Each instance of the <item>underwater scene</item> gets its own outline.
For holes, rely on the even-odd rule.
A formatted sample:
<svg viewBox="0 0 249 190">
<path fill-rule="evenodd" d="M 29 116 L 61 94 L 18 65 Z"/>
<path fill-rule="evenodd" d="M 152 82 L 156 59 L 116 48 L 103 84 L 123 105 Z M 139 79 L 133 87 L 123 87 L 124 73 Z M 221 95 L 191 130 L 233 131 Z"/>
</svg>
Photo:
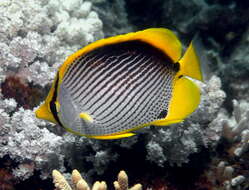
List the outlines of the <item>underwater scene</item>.
<svg viewBox="0 0 249 190">
<path fill-rule="evenodd" d="M 0 0 L 0 190 L 144 190 L 249 190 L 249 1 L 228 0 L 48 0 Z"/>
</svg>

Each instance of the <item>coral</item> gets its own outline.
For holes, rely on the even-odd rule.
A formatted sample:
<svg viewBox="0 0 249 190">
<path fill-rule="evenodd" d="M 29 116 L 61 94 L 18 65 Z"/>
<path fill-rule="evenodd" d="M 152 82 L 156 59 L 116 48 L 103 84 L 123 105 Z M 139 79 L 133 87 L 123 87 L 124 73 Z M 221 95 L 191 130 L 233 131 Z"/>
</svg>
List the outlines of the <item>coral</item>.
<svg viewBox="0 0 249 190">
<path fill-rule="evenodd" d="M 18 164 L 11 168 L 12 173 L 17 179 L 24 180 L 32 176 L 35 170 L 41 170 L 41 178 L 47 178 L 53 167 L 64 171 L 64 156 L 62 152 L 63 138 L 49 131 L 46 127 L 50 128 L 50 124 L 35 118 L 34 109 L 45 96 L 59 66 L 66 58 L 70 54 L 89 43 L 103 37 L 102 27 L 102 23 L 96 12 L 92 10 L 92 5 L 90 1 L 74 0 L 70 1 L 54 0 L 47 0 L 43 1 L 35 0 L 30 1 L 22 0 L 6 0 L 0 2 L 0 84 L 1 88 L 0 93 L 0 158 L 7 155 Z"/>
<path fill-rule="evenodd" d="M 103 37 L 102 28 L 102 23 L 95 12 L 91 10 L 91 3 L 87 1 L 81 4 L 81 0 L 65 1 L 56 0 L 44 1 L 42 2 L 37 0 L 29 1 L 12 1 L 8 0 L 0 3 L 1 24 L 0 32 L 2 37 L 0 44 L 1 49 L 0 60 L 1 65 L 0 76 L 1 82 L 5 79 L 6 73 L 13 73 L 28 81 L 43 87 L 48 84 L 50 84 L 55 74 L 55 69 L 64 61 L 67 56 L 76 50 L 93 41 L 102 37 Z M 78 5 L 81 9 L 77 9 Z"/>
<path fill-rule="evenodd" d="M 53 170 L 52 175 L 53 177 L 53 181 L 57 190 L 73 190 L 71 189 L 80 190 L 90 190 L 90 188 L 87 182 L 83 179 L 81 175 L 77 170 L 73 170 L 71 179 L 72 181 L 72 187 L 74 188 L 71 188 L 64 176 L 58 171 L 57 170 Z M 119 175 L 118 173 L 118 180 L 114 182 L 114 184 L 115 190 L 128 190 L 128 178 L 127 174 L 123 171 L 120 171 Z M 93 186 L 92 189 L 93 190 L 106 190 L 107 188 L 106 182 L 102 181 L 103 182 L 96 181 Z M 137 184 L 130 188 L 130 190 L 141 190 L 142 188 L 141 184 Z"/>
<path fill-rule="evenodd" d="M 74 135 L 68 133 L 63 136 L 63 137 L 65 145 L 65 152 L 66 158 L 69 164 L 72 168 L 76 168 L 76 167 L 81 170 L 83 170 L 87 172 L 87 176 L 91 176 L 95 174 L 101 175 L 107 170 L 110 163 L 114 163 L 120 155 L 118 153 L 113 151 L 113 147 L 112 146 L 111 141 L 98 141 L 91 139 L 90 139 L 83 137 L 78 137 Z M 85 167 L 85 166 L 90 169 L 88 171 Z M 115 143 L 119 144 L 118 142 Z M 73 155 L 78 155 L 76 156 Z"/>
<path fill-rule="evenodd" d="M 15 178 L 14 177 L 10 172 L 5 169 L 0 168 L 0 189 L 3 190 L 12 190 L 16 189 L 14 187 L 15 183 L 13 182 L 15 182 Z"/>
<path fill-rule="evenodd" d="M 135 24 L 139 27 L 145 27 L 144 23 L 148 21 L 147 17 L 159 16 L 163 20 L 152 18 L 151 26 L 163 25 L 169 27 L 174 27 L 178 33 L 190 35 L 197 29 L 212 34 L 207 37 L 208 44 L 213 47 L 218 43 L 214 50 L 222 51 L 218 42 L 225 41 L 231 42 L 235 38 L 223 24 L 217 26 L 216 22 L 220 17 L 223 21 L 230 10 L 235 10 L 239 3 L 234 6 L 220 4 L 215 2 L 211 4 L 204 1 L 190 1 L 185 5 L 182 0 L 175 3 L 171 1 L 153 1 L 151 5 L 156 5 L 143 10 L 146 16 L 128 20 L 132 15 L 130 8 L 142 10 L 140 5 L 136 6 L 130 1 L 115 1 L 93 0 L 89 1 L 75 0 L 69 1 L 55 0 L 33 1 L 19 0 L 6 0 L 0 2 L 0 82 L 1 86 L 0 95 L 0 158 L 7 155 L 17 164 L 11 167 L 11 175 L 18 179 L 23 180 L 30 178 L 35 171 L 40 171 L 42 179 L 48 177 L 51 170 L 55 168 L 63 172 L 66 168 L 77 168 L 86 172 L 86 176 L 90 178 L 96 175 L 101 175 L 112 169 L 111 165 L 118 162 L 117 167 L 129 163 L 163 168 L 166 164 L 181 166 L 189 161 L 189 156 L 206 148 L 211 152 L 226 138 L 230 147 L 227 153 L 233 158 L 242 159 L 242 163 L 246 163 L 246 153 L 248 149 L 248 117 L 242 105 L 247 103 L 235 103 L 235 109 L 234 116 L 230 119 L 221 107 L 226 95 L 221 89 L 221 82 L 219 78 L 214 76 L 204 84 L 199 84 L 202 91 L 202 99 L 198 110 L 182 123 L 167 127 L 152 127 L 137 131 L 138 135 L 130 138 L 112 141 L 98 141 L 73 135 L 68 133 L 56 131 L 59 127 L 40 120 L 36 119 L 33 112 L 35 108 L 45 96 L 58 68 L 69 54 L 95 40 L 103 37 L 102 26 L 106 36 L 127 32 L 134 29 L 128 22 Z M 243 186 L 247 181 L 238 185 L 246 175 L 246 168 L 240 173 L 236 173 L 237 162 L 220 157 L 214 165 L 218 165 L 220 161 L 224 161 L 228 172 L 234 167 L 234 172 L 227 180 L 230 185 Z M 239 62 L 245 63 L 247 49 L 244 53 L 238 54 L 234 50 L 232 63 L 244 56 Z M 213 25 L 223 29 L 216 35 L 212 33 Z M 223 34 L 221 40 L 215 41 L 223 30 L 229 35 L 229 39 Z M 236 13 L 227 25 L 233 26 L 233 21 L 238 17 Z M 242 80 L 238 80 L 230 85 L 240 87 L 248 84 L 238 86 Z M 246 49 L 247 43 L 241 42 L 241 49 Z M 238 92 L 240 98 L 246 98 L 243 93 Z M 220 59 L 219 52 L 212 57 Z M 151 14 L 154 9 L 158 10 L 157 14 Z M 175 12 L 180 10 L 184 10 L 181 15 Z M 214 11 L 218 12 L 207 20 Z M 243 24 L 244 20 L 239 22 L 239 26 Z M 224 183 L 223 177 L 219 182 Z M 142 12 L 135 11 L 138 15 Z M 142 18 L 142 24 L 138 24 Z M 144 5 L 149 5 L 144 1 Z M 224 65 L 222 60 L 220 65 Z M 141 1 L 133 1 L 137 3 Z"/>
<path fill-rule="evenodd" d="M 215 122 L 216 127 L 223 129 L 219 132 L 221 137 L 218 142 L 216 151 L 210 166 L 206 172 L 206 177 L 210 184 L 211 183 L 213 188 L 224 190 L 242 189 L 246 189 L 249 185 L 249 180 L 247 179 L 249 166 L 248 158 L 249 142 L 249 136 L 248 138 L 249 130 L 249 124 L 248 126 L 249 118 L 249 103 L 245 101 L 241 101 L 233 100 L 233 114 L 230 118 L 225 112 L 220 113 L 220 120 Z"/>
<path fill-rule="evenodd" d="M 147 159 L 161 166 L 167 161 L 172 164 L 180 165 L 184 163 L 188 162 L 188 156 L 191 154 L 199 151 L 201 147 L 205 147 L 210 146 L 210 148 L 214 148 L 217 143 L 219 139 L 219 135 L 217 130 L 221 130 L 223 128 L 218 129 L 214 132 L 211 126 L 211 122 L 216 119 L 220 107 L 224 100 L 225 96 L 224 92 L 220 90 L 221 84 L 219 78 L 215 77 L 212 77 L 207 84 L 200 84 L 202 89 L 202 99 L 198 109 L 193 113 L 191 117 L 187 118 L 183 123 L 172 126 L 159 129 L 158 131 L 150 136 L 150 139 L 146 146 L 147 152 Z"/>
<path fill-rule="evenodd" d="M 183 123 L 172 126 L 164 127 L 157 127 L 147 128 L 137 131 L 138 135 L 130 138 L 112 141 L 98 141 L 82 137 L 81 138 L 67 133 L 63 137 L 66 148 L 65 149 L 66 159 L 71 167 L 80 169 L 85 171 L 87 176 L 101 175 L 108 171 L 108 167 L 114 163 L 118 163 L 123 162 L 127 163 L 131 162 L 135 165 L 141 165 L 152 164 L 155 166 L 164 167 L 167 163 L 180 166 L 184 163 L 187 163 L 191 154 L 199 152 L 204 147 L 214 150 L 221 137 L 222 125 L 215 125 L 215 121 L 220 121 L 220 114 L 218 114 L 220 107 L 223 102 L 226 94 L 221 90 L 221 83 L 219 77 L 214 76 L 205 84 L 200 84 L 202 91 L 202 100 L 198 110 Z M 131 159 L 128 155 L 130 154 L 134 156 Z"/>
<path fill-rule="evenodd" d="M 249 143 L 248 145 L 249 139 L 249 124 L 248 126 L 249 120 L 249 105 L 248 103 L 244 101 L 238 102 L 237 100 L 233 100 L 234 109 L 232 118 L 223 121 L 222 126 L 223 124 L 222 136 L 233 145 L 235 145 L 234 149 L 232 151 L 232 155 L 238 157 L 244 156 L 242 155 L 249 150 Z"/>
<path fill-rule="evenodd" d="M 21 108 L 10 117 L 8 113 L 1 109 L 0 118 L 0 122 L 4 124 L 1 125 L 0 140 L 0 157 L 7 155 L 13 160 L 19 163 L 17 167 L 12 169 L 13 175 L 22 180 L 26 179 L 33 175 L 34 170 L 42 169 L 41 172 L 42 175 L 45 179 L 47 177 L 51 169 L 51 167 L 63 169 L 63 160 L 64 156 L 61 154 L 60 149 L 63 143 L 62 138 L 54 134 L 49 132 L 44 126 L 46 126 L 46 123 L 35 118 L 34 112 L 30 110 L 25 110 Z"/>
<path fill-rule="evenodd" d="M 118 180 L 114 182 L 114 184 L 115 190 L 129 190 L 127 189 L 134 190 L 140 190 L 142 189 L 142 185 L 141 184 L 137 184 L 130 188 L 128 188 L 128 177 L 126 173 L 124 172 L 126 171 L 120 171 L 118 175 Z"/>
<path fill-rule="evenodd" d="M 53 178 L 53 181 L 57 190 L 71 190 L 71 189 L 70 185 L 69 185 L 64 177 L 61 173 L 56 170 L 53 170 L 52 174 Z"/>
<path fill-rule="evenodd" d="M 42 91 L 38 88 L 33 86 L 28 85 L 25 81 L 21 81 L 21 79 L 15 76 L 7 76 L 5 80 L 1 85 L 2 94 L 6 101 L 11 98 L 15 100 L 16 100 L 17 106 L 18 107 L 22 107 L 26 109 L 31 109 L 40 103 L 40 100 L 43 95 Z"/>
<path fill-rule="evenodd" d="M 217 174 L 216 179 L 221 185 L 223 189 L 228 190 L 232 190 L 234 188 L 241 188 L 246 184 L 242 184 L 246 181 L 246 178 L 242 175 L 238 175 L 235 177 L 233 177 L 235 172 L 235 169 L 231 166 L 226 166 L 226 163 L 223 161 L 222 161 L 218 164 L 217 169 Z"/>
<path fill-rule="evenodd" d="M 134 31 L 133 27 L 132 26 L 129 22 L 127 16 L 126 5 L 126 1 L 122 0 L 115 1 L 101 0 L 92 0 L 93 8 L 93 10 L 97 12 L 103 23 L 103 29 L 105 36 L 113 36 L 119 34 L 126 33 Z"/>
</svg>

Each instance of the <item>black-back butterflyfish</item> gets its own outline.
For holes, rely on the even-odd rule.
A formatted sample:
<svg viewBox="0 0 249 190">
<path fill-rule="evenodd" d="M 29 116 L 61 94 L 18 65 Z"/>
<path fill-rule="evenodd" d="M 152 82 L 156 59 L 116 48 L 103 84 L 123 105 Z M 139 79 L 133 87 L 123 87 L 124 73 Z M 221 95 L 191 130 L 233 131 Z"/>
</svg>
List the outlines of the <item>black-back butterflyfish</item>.
<svg viewBox="0 0 249 190">
<path fill-rule="evenodd" d="M 193 81 L 188 78 L 188 77 L 202 81 L 202 75 L 199 60 L 193 42 L 191 42 L 183 57 L 181 57 L 182 46 L 175 34 L 171 30 L 160 28 L 150 28 L 142 31 L 120 35 L 100 40 L 90 44 L 71 55 L 66 60 L 59 68 L 56 76 L 45 102 L 36 111 L 36 116 L 60 125 L 70 132 L 75 134 L 98 139 L 117 139 L 131 136 L 135 134 L 133 131 L 146 126 L 164 126 L 182 121 L 197 108 L 200 101 L 200 90 Z"/>
</svg>

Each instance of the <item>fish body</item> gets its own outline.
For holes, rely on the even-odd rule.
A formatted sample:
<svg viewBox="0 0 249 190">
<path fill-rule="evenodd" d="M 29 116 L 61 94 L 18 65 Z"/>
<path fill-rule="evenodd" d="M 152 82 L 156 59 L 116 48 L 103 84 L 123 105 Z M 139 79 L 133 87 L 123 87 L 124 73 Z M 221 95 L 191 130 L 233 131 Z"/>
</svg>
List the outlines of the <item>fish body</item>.
<svg viewBox="0 0 249 190">
<path fill-rule="evenodd" d="M 199 103 L 200 99 L 200 92 L 198 87 L 190 80 L 186 76 L 202 81 L 202 75 L 198 56 L 192 41 L 182 58 L 181 53 L 182 48 L 180 42 L 173 32 L 167 29 L 159 28 L 153 28 L 137 32 L 125 34 L 104 39 L 95 42 L 81 49 L 67 58 L 59 69 L 45 102 L 40 106 L 36 112 L 38 118 L 45 119 L 60 125 L 69 131 L 78 135 L 99 139 L 114 139 L 128 137 L 135 134 L 130 132 L 149 125 L 162 126 L 180 122 L 195 110 Z"/>
</svg>

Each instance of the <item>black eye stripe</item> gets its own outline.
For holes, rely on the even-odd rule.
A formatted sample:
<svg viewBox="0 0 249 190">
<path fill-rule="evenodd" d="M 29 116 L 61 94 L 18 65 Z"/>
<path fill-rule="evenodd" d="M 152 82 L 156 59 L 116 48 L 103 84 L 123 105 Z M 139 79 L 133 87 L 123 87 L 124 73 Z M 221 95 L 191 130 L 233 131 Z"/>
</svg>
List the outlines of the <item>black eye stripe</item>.
<svg viewBox="0 0 249 190">
<path fill-rule="evenodd" d="M 59 73 L 57 73 L 56 81 L 55 84 L 54 89 L 54 93 L 52 99 L 50 103 L 50 109 L 54 118 L 57 122 L 59 125 L 63 127 L 63 126 L 58 116 L 57 110 L 56 109 L 56 105 L 55 103 L 57 98 L 57 94 L 59 79 Z"/>
</svg>

